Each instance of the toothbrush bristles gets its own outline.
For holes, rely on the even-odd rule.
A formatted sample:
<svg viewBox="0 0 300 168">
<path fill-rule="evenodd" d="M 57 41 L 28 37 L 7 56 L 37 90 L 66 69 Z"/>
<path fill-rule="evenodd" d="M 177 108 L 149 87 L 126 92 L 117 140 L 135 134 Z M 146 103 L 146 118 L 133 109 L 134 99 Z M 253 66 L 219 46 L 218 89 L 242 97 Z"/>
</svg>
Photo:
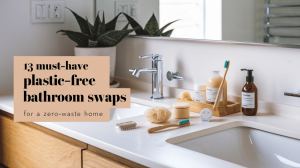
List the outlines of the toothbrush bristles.
<svg viewBox="0 0 300 168">
<path fill-rule="evenodd" d="M 226 59 L 224 67 L 225 68 L 229 67 L 228 66 L 228 61 Z"/>
</svg>

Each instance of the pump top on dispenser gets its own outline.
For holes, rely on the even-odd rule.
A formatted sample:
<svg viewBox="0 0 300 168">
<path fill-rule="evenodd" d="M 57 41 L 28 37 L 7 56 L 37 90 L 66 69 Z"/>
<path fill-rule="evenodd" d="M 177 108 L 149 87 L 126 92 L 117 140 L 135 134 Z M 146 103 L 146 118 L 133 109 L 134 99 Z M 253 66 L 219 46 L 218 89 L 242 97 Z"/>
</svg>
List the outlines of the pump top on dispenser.
<svg viewBox="0 0 300 168">
<path fill-rule="evenodd" d="M 257 99 L 258 95 L 258 91 L 257 88 L 253 82 L 254 81 L 254 77 L 252 75 L 253 69 L 241 69 L 241 71 L 247 71 L 246 82 L 242 89 L 242 111 L 244 115 L 249 116 L 253 116 L 257 114 L 258 105 L 258 101 Z"/>
<path fill-rule="evenodd" d="M 241 71 L 247 71 L 246 81 L 249 82 L 253 82 L 254 80 L 254 76 L 253 78 L 252 73 L 253 69 L 241 69 Z"/>
</svg>

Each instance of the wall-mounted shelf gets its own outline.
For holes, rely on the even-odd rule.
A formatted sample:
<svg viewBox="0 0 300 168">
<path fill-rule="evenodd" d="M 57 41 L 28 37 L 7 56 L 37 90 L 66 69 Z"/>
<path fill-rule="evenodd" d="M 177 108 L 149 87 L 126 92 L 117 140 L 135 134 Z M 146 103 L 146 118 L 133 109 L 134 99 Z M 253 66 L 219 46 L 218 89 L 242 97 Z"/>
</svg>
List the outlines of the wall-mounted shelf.
<svg viewBox="0 0 300 168">
<path fill-rule="evenodd" d="M 296 92 L 284 92 L 285 97 L 286 96 L 299 97 L 300 97 L 300 90 Z"/>
</svg>

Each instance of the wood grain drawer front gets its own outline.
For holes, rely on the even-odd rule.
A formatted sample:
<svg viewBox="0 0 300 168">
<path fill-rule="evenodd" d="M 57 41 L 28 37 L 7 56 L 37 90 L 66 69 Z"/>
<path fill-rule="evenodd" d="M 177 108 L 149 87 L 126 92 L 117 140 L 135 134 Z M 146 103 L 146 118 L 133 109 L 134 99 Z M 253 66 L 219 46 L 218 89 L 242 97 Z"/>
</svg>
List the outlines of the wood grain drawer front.
<svg viewBox="0 0 300 168">
<path fill-rule="evenodd" d="M 81 168 L 81 148 L 77 147 L 59 139 L 49 135 L 29 126 L 25 125 L 21 123 L 14 123 L 11 119 L 1 116 L 0 117 L 0 162 L 11 168 Z"/>
<path fill-rule="evenodd" d="M 101 156 L 95 153 L 91 152 L 87 150 L 84 150 L 83 153 L 83 168 L 128 168 L 130 167 L 121 164 L 117 162 L 111 160 L 107 158 Z"/>
</svg>

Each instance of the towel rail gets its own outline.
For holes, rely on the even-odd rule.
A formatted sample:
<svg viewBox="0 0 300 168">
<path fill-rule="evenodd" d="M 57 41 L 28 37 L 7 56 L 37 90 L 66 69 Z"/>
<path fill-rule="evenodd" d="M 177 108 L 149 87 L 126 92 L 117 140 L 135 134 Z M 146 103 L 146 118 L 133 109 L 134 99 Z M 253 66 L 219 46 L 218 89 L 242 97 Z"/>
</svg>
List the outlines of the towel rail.
<svg viewBox="0 0 300 168">
<path fill-rule="evenodd" d="M 265 0 L 265 5 L 264 24 L 264 32 L 265 36 L 264 37 L 264 41 L 265 43 L 269 43 L 270 38 L 300 38 L 300 36 L 284 35 L 278 35 L 270 34 L 270 28 L 300 28 L 300 25 L 287 25 L 271 24 L 270 21 L 271 18 L 300 18 L 300 16 L 299 14 L 291 15 L 293 14 L 288 15 L 282 14 L 270 14 L 270 8 L 275 8 L 300 7 L 300 4 L 272 4 L 271 5 L 270 0 Z"/>
<path fill-rule="evenodd" d="M 288 4 L 280 4 L 282 5 L 278 4 L 267 4 L 264 6 L 270 8 L 274 8 L 289 7 L 300 7 L 300 3 L 299 5 L 294 4 L 296 5 Z"/>
<path fill-rule="evenodd" d="M 265 27 L 274 28 L 300 28 L 300 25 L 272 25 L 266 24 Z"/>
<path fill-rule="evenodd" d="M 277 35 L 269 34 L 266 36 L 276 38 L 300 38 L 300 36 L 293 36 L 281 35 Z"/>
<path fill-rule="evenodd" d="M 272 14 L 268 14 L 266 15 L 265 16 L 265 17 L 272 18 L 291 18 L 300 17 L 300 15 L 280 15 Z"/>
</svg>

